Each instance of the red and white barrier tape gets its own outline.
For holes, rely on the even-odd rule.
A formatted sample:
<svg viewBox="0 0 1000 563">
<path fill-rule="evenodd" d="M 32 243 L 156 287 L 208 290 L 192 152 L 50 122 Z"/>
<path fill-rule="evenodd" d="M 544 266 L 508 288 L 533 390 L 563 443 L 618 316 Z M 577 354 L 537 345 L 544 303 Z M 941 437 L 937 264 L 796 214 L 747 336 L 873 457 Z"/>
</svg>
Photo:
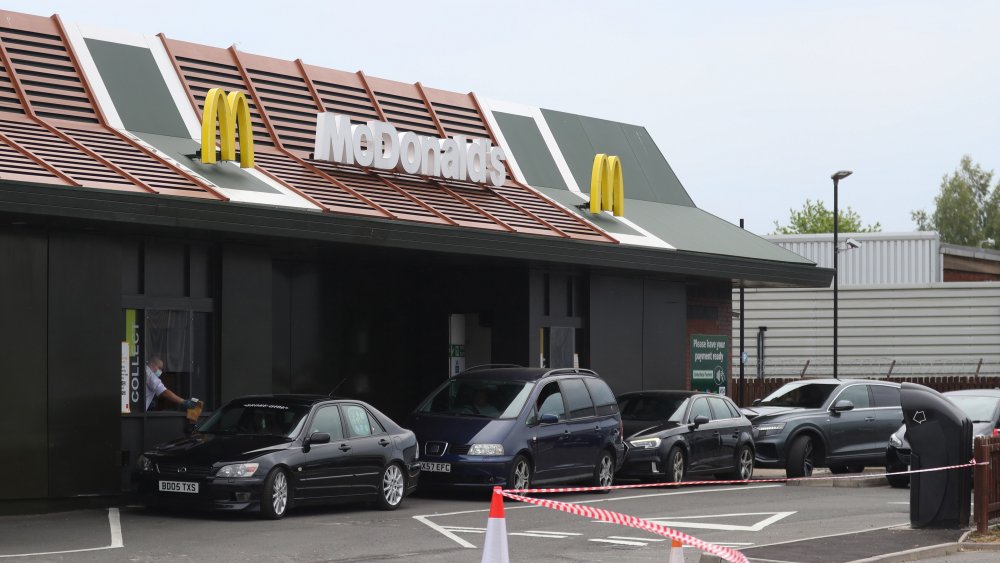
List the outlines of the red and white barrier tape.
<svg viewBox="0 0 1000 563">
<path fill-rule="evenodd" d="M 740 480 L 715 480 L 668 482 L 642 483 L 623 485 L 614 485 L 606 487 L 593 486 L 585 487 L 540 488 L 526 489 L 506 489 L 503 493 L 534 494 L 569 493 L 627 489 L 650 488 L 670 486 L 713 485 L 759 483 L 769 483 L 799 481 L 832 480 L 848 480 L 866 478 L 891 476 L 940 471 L 972 467 L 979 465 L 988 465 L 989 461 L 977 463 L 974 459 L 965 464 L 885 473 L 832 476 Z"/>
<path fill-rule="evenodd" d="M 747 558 L 739 551 L 700 540 L 696 538 L 651 521 L 632 516 L 593 507 L 544 499 L 540 499 L 518 495 L 511 492 L 500 490 L 500 494 L 510 499 L 561 511 L 589 518 L 631 527 L 647 531 L 658 535 L 676 540 L 701 550 L 718 556 L 732 563 L 747 563 Z"/>
</svg>

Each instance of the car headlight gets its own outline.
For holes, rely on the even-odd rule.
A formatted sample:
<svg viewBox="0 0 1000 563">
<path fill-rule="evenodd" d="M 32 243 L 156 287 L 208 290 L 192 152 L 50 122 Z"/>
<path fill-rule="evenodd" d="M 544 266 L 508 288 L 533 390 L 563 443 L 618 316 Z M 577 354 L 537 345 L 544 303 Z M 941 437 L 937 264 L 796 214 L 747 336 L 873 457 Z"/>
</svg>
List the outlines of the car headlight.
<svg viewBox="0 0 1000 563">
<path fill-rule="evenodd" d="M 504 455 L 504 449 L 502 444 L 474 444 L 470 446 L 468 454 L 469 455 L 499 456 Z"/>
<path fill-rule="evenodd" d="M 654 449 L 660 446 L 661 440 L 662 439 L 654 437 L 655 438 L 649 438 L 633 440 L 628 441 L 630 446 L 636 449 Z"/>
<path fill-rule="evenodd" d="M 755 435 L 759 436 L 763 436 L 779 434 L 785 426 L 785 423 L 771 423 L 763 424 L 754 427 Z"/>
<path fill-rule="evenodd" d="M 153 471 L 155 470 L 155 466 L 151 460 L 144 455 L 140 455 L 137 460 L 137 465 L 140 470 L 146 472 Z"/>
<path fill-rule="evenodd" d="M 901 448 L 903 444 L 901 439 L 894 434 L 889 437 L 889 445 L 895 448 Z"/>
<path fill-rule="evenodd" d="M 225 478 L 241 478 L 250 477 L 254 475 L 259 467 L 259 463 L 240 463 L 236 464 L 226 465 L 220 468 L 215 476 Z"/>
</svg>

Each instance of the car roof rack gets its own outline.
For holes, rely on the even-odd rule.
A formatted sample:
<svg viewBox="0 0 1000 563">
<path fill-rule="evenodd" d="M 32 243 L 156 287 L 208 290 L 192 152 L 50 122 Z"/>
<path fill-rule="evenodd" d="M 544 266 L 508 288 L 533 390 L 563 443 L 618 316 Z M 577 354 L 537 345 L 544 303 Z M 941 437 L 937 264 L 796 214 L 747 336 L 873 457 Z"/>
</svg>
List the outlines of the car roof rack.
<svg viewBox="0 0 1000 563">
<path fill-rule="evenodd" d="M 521 368 L 525 366 L 514 364 L 481 364 L 465 369 L 460 373 L 465 373 L 475 371 L 487 369 L 502 368 Z"/>
<path fill-rule="evenodd" d="M 556 369 L 551 369 L 543 374 L 543 378 L 545 376 L 565 374 L 582 374 L 600 377 L 599 374 L 592 370 L 581 368 L 554 368 Z"/>
</svg>

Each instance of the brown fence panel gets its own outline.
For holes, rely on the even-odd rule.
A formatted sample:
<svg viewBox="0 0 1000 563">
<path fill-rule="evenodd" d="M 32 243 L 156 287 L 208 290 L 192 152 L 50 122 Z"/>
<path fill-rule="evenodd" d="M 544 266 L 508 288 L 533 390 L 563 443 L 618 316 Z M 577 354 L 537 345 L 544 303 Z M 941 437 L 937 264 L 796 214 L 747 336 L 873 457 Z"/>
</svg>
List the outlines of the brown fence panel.
<svg viewBox="0 0 1000 563">
<path fill-rule="evenodd" d="M 980 436 L 975 439 L 974 453 L 977 464 L 974 474 L 974 513 L 978 530 L 981 534 L 987 532 L 990 521 L 996 519 L 1000 519 L 1000 437 L 984 437 Z"/>
</svg>

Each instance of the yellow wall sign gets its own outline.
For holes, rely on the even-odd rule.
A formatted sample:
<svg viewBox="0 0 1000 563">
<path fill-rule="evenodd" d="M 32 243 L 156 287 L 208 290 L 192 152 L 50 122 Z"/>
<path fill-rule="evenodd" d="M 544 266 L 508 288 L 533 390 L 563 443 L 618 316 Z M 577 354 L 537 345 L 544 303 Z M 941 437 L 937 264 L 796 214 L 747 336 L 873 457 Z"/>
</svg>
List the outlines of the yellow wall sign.
<svg viewBox="0 0 1000 563">
<path fill-rule="evenodd" d="M 623 173 L 620 159 L 616 156 L 611 156 L 603 154 L 596 154 L 593 163 L 590 193 L 590 212 L 596 214 L 605 211 L 612 211 L 615 216 L 623 216 L 624 200 Z"/>
<path fill-rule="evenodd" d="M 251 117 L 248 103 L 243 92 L 231 92 L 227 95 L 221 88 L 211 88 L 206 94 L 202 120 L 201 151 L 202 163 L 214 164 L 216 160 L 216 123 L 218 123 L 221 149 L 220 161 L 232 161 L 236 159 L 235 139 L 237 126 L 239 131 L 240 155 L 240 167 L 245 168 L 253 168 L 254 161 Z"/>
</svg>

